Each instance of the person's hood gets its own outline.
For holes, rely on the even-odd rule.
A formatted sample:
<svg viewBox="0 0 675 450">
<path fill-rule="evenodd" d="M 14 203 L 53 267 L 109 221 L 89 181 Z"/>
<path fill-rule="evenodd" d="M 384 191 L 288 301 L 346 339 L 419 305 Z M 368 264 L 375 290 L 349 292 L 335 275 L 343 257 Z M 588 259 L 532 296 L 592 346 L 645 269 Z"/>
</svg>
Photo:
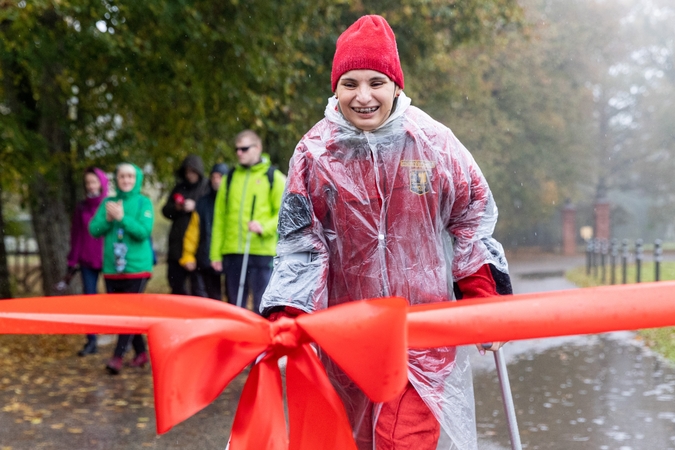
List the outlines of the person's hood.
<svg viewBox="0 0 675 450">
<path fill-rule="evenodd" d="M 116 197 L 124 199 L 135 196 L 140 194 L 143 183 L 143 172 L 139 167 L 134 164 L 130 163 L 125 163 L 131 165 L 135 169 L 136 173 L 136 179 L 135 184 L 131 191 L 127 192 L 122 192 L 117 184 L 117 172 L 119 165 L 116 168 L 114 176 L 114 181 L 116 192 Z"/>
<path fill-rule="evenodd" d="M 328 103 L 325 110 L 325 115 L 326 119 L 338 125 L 343 128 L 347 128 L 353 131 L 363 132 L 346 119 L 345 118 L 340 111 L 338 105 L 338 100 L 335 96 L 331 96 L 328 100 Z M 375 132 L 384 128 L 390 123 L 402 116 L 411 104 L 411 101 L 402 90 L 396 102 L 395 110 L 392 113 L 379 127 L 371 131 Z"/>
<path fill-rule="evenodd" d="M 106 173 L 102 170 L 96 167 L 90 167 L 85 170 L 85 175 L 88 173 L 92 173 L 97 176 L 101 184 L 101 190 L 99 196 L 93 197 L 85 197 L 84 201 L 87 204 L 96 207 L 108 196 L 109 190 L 109 182 Z M 83 177 L 83 188 L 84 186 L 84 175 Z M 85 190 L 86 193 L 86 187 Z"/>
<path fill-rule="evenodd" d="M 198 173 L 200 179 L 199 182 L 201 182 L 204 178 L 204 164 L 201 157 L 197 155 L 189 154 L 183 161 L 180 167 L 176 172 L 176 176 L 181 180 L 187 183 L 185 176 L 186 169 L 189 168 Z"/>
</svg>

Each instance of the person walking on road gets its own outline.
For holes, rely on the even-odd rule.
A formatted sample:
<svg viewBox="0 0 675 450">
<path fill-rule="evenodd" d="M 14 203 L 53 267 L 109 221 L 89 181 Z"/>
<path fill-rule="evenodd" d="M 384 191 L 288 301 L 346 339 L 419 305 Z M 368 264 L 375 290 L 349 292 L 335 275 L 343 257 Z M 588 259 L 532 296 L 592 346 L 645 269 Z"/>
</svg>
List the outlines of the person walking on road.
<svg viewBox="0 0 675 450">
<path fill-rule="evenodd" d="M 267 155 L 263 154 L 262 141 L 256 133 L 250 130 L 244 130 L 235 137 L 235 145 L 238 164 L 228 172 L 226 179 L 221 184 L 215 201 L 210 259 L 212 267 L 217 271 L 222 271 L 225 276 L 226 295 L 229 303 L 236 304 L 240 278 L 248 233 L 252 233 L 242 295 L 245 304 L 250 289 L 253 295 L 254 311 L 258 313 L 261 298 L 272 271 L 271 266 L 277 243 L 277 233 L 278 215 L 286 177 L 271 164 Z"/>
<path fill-rule="evenodd" d="M 228 174 L 228 166 L 223 163 L 218 163 L 212 167 L 209 179 L 209 192 L 198 200 L 185 233 L 183 245 L 183 254 L 179 262 L 188 272 L 197 271 L 199 284 L 198 288 L 194 295 L 211 298 L 217 300 L 222 300 L 222 271 L 217 271 L 211 267 L 209 254 L 210 250 L 214 211 L 216 196 L 224 175 Z"/>
<path fill-rule="evenodd" d="M 68 269 L 64 279 L 56 285 L 59 291 L 65 290 L 78 270 L 80 271 L 83 291 L 84 294 L 96 294 L 98 281 L 102 269 L 103 251 L 103 239 L 93 237 L 89 232 L 89 224 L 101 203 L 108 196 L 108 180 L 106 175 L 100 168 L 90 167 L 85 169 L 83 182 L 85 193 L 85 198 L 77 204 L 72 218 L 71 229 L 70 251 L 67 258 Z M 82 356 L 97 353 L 97 338 L 95 334 L 88 334 L 86 343 L 77 355 Z"/>
<path fill-rule="evenodd" d="M 115 181 L 116 195 L 104 200 L 89 225 L 89 230 L 93 237 L 104 237 L 103 264 L 103 272 L 107 293 L 142 293 L 152 273 L 153 265 L 153 253 L 150 238 L 154 222 L 153 206 L 150 199 L 140 193 L 143 181 L 143 173 L 136 165 L 123 163 L 117 166 L 115 173 Z M 129 366 L 142 367 L 149 362 L 149 359 L 143 335 L 122 334 L 118 336 L 118 340 L 112 357 L 105 366 L 109 373 L 114 375 L 119 373 L 123 364 L 123 357 L 131 342 L 136 354 Z"/>
<path fill-rule="evenodd" d="M 262 315 L 276 320 L 364 299 L 391 296 L 404 297 L 412 305 L 451 301 L 454 285 L 460 299 L 512 293 L 507 263 L 502 246 L 491 236 L 497 220 L 497 208 L 488 185 L 473 157 L 447 127 L 415 107 L 404 93 L 404 79 L 394 34 L 384 17 L 371 15 L 356 20 L 338 39 L 331 74 L 333 96 L 328 101 L 324 118 L 303 136 L 293 154 L 279 218 L 279 241 L 274 271 L 262 302 Z M 423 350 L 409 349 L 409 384 L 396 400 L 374 405 L 337 365 L 319 351 L 328 374 L 341 397 L 359 450 L 406 448 L 422 450 L 437 450 L 442 431 L 447 438 L 445 448 L 476 450 L 477 444 L 468 354 L 453 347 Z M 491 350 L 499 349 L 501 342 L 484 345 Z"/>
<path fill-rule="evenodd" d="M 162 209 L 162 214 L 172 222 L 168 238 L 167 269 L 167 275 L 172 294 L 188 295 L 186 284 L 189 277 L 190 283 L 190 294 L 196 295 L 200 284 L 199 273 L 195 271 L 188 271 L 179 262 L 183 253 L 183 242 L 185 233 L 198 200 L 208 192 L 208 183 L 204 176 L 204 167 L 202 159 L 197 155 L 188 155 L 183 161 L 180 167 L 176 172 L 178 182 L 171 191 L 165 204 Z"/>
</svg>

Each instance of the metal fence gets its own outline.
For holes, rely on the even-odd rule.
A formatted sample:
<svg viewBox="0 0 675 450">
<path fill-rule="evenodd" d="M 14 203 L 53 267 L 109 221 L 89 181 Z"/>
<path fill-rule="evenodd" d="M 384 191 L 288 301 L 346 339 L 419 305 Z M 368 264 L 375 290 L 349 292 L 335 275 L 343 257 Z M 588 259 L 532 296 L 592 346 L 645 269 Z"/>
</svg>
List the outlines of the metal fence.
<svg viewBox="0 0 675 450">
<path fill-rule="evenodd" d="M 603 284 L 607 284 L 609 279 L 609 284 L 625 284 L 633 282 L 640 283 L 643 278 L 643 268 L 645 261 L 645 245 L 642 239 L 637 239 L 631 247 L 629 240 L 624 239 L 620 242 L 616 239 L 591 239 L 587 242 L 586 251 L 586 274 L 600 279 Z M 661 266 L 663 259 L 663 245 L 661 239 L 656 239 L 653 246 L 652 259 L 654 263 L 654 281 L 661 281 Z M 635 280 L 628 280 L 627 268 L 632 259 L 635 264 Z M 619 268 L 620 278 L 616 275 Z"/>
<path fill-rule="evenodd" d="M 34 239 L 23 236 L 9 236 L 5 238 L 5 245 L 7 250 L 8 264 L 10 275 L 16 290 L 15 295 L 35 292 L 38 288 L 41 281 L 41 268 L 39 260 L 37 245 Z"/>
</svg>

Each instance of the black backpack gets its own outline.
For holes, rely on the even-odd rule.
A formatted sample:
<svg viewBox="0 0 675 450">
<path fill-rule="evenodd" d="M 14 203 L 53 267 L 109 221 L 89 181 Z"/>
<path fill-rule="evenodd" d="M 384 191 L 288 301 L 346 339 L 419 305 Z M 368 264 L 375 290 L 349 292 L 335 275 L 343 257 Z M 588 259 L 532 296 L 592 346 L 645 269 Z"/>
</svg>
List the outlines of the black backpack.
<svg viewBox="0 0 675 450">
<path fill-rule="evenodd" d="M 230 187 L 236 167 L 231 167 L 227 173 L 226 186 L 226 192 L 225 205 L 229 204 L 229 197 Z M 270 192 L 273 188 L 274 182 L 274 175 L 277 168 L 275 165 L 270 165 L 267 171 L 267 177 L 269 182 L 270 188 Z"/>
</svg>

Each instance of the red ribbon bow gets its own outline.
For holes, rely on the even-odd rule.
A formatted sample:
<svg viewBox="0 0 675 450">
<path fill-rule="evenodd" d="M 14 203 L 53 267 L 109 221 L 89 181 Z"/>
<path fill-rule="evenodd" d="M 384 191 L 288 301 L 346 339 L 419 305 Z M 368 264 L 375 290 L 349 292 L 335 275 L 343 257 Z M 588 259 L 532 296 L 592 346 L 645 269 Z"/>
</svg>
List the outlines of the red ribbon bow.
<svg viewBox="0 0 675 450">
<path fill-rule="evenodd" d="M 242 394 L 233 426 L 230 445 L 232 449 L 269 449 L 314 450 L 320 448 L 356 449 L 345 410 L 310 343 L 316 342 L 374 402 L 384 402 L 398 394 L 407 382 L 406 301 L 397 297 L 350 303 L 293 319 L 284 318 L 276 322 L 270 322 L 246 310 L 223 303 L 191 297 L 153 294 L 106 294 L 94 295 L 21 299 L 0 301 L 0 332 L 10 334 L 147 333 L 151 352 L 158 433 L 162 433 L 199 411 L 215 399 L 232 379 L 263 353 L 261 361 L 252 368 Z M 277 361 L 283 354 L 288 356 L 286 377 L 290 428 L 290 440 L 287 436 L 283 407 L 282 383 Z"/>
</svg>

